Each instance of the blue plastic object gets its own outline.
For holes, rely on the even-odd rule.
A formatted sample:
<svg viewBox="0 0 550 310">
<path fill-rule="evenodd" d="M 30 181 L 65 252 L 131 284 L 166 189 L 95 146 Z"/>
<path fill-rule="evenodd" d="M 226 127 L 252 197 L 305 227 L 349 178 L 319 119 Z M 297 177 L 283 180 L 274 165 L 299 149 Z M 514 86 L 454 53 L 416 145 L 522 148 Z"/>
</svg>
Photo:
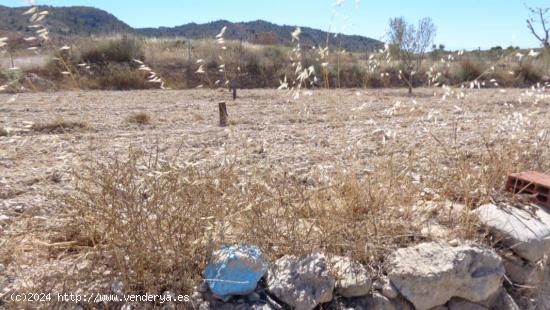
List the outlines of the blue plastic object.
<svg viewBox="0 0 550 310">
<path fill-rule="evenodd" d="M 254 291 L 259 280 L 264 276 L 267 271 L 268 265 L 266 260 L 261 251 L 258 247 L 250 245 L 239 245 L 237 246 L 223 246 L 218 250 L 214 252 L 205 273 L 205 279 L 212 293 L 216 296 L 225 301 L 229 300 L 233 295 L 248 295 Z"/>
</svg>

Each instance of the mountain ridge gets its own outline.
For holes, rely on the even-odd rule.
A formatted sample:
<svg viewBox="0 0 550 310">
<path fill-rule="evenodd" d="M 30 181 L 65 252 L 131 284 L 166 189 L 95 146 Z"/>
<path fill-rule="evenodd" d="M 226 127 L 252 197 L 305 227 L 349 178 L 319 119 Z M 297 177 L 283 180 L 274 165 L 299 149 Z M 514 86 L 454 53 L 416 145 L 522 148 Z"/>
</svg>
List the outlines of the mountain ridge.
<svg viewBox="0 0 550 310">
<path fill-rule="evenodd" d="M 50 14 L 44 23 L 52 34 L 70 36 L 124 34 L 136 34 L 148 37 L 183 37 L 189 39 L 199 39 L 214 38 L 223 27 L 228 27 L 224 37 L 228 40 L 239 40 L 261 44 L 291 44 L 291 34 L 297 26 L 281 25 L 262 20 L 258 20 L 247 22 L 232 22 L 225 20 L 219 20 L 201 24 L 193 22 L 172 27 L 156 27 L 134 28 L 119 19 L 114 15 L 106 11 L 92 7 L 84 6 L 68 6 L 64 7 L 50 6 L 39 6 L 43 10 L 48 10 Z M 328 37 L 332 45 L 338 44 L 344 49 L 350 51 L 368 51 L 378 47 L 381 43 L 380 41 L 359 35 L 341 35 L 337 37 L 322 30 L 302 26 L 301 42 L 303 45 L 316 46 L 325 46 Z M 28 27 L 27 17 L 21 14 L 30 7 L 8 7 L 0 5 L 0 31 L 32 32 Z"/>
</svg>

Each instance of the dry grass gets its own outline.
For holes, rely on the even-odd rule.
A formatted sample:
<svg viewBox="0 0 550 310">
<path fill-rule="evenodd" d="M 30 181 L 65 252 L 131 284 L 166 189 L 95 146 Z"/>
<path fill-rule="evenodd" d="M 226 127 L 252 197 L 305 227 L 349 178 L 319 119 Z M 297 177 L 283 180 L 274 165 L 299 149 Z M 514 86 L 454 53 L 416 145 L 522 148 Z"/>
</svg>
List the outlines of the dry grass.
<svg viewBox="0 0 550 310">
<path fill-rule="evenodd" d="M 544 93 L 532 93 L 532 101 L 517 102 L 523 91 L 466 90 L 466 99 L 442 101 L 429 90 L 419 90 L 416 97 L 410 98 L 401 90 L 353 91 L 318 91 L 296 103 L 285 103 L 280 93 L 265 90 L 243 91 L 239 104 L 229 104 L 230 113 L 239 120 L 233 127 L 218 128 L 217 99 L 229 94 L 213 91 L 172 91 L 116 92 L 69 92 L 58 102 L 52 99 L 56 94 L 23 94 L 22 104 L 13 107 L 7 127 L 14 128 L 28 119 L 27 108 L 38 109 L 35 119 L 47 118 L 47 108 L 65 108 L 58 113 L 68 118 L 75 113 L 101 130 L 77 136 L 69 151 L 64 137 L 13 134 L 14 139 L 0 141 L 7 157 L 14 158 L 14 170 L 27 172 L 29 166 L 37 167 L 36 171 L 14 176 L 16 186 L 38 173 L 46 176 L 39 188 L 23 187 L 29 192 L 21 197 L 6 197 L 11 201 L 28 201 L 33 208 L 12 223 L 1 238 L 0 262 L 20 280 L 11 289 L 22 291 L 61 291 L 106 292 L 114 281 L 123 281 L 127 292 L 159 293 L 165 290 L 188 294 L 200 280 L 211 251 L 221 244 L 250 243 L 260 246 L 272 261 L 285 254 L 301 255 L 317 250 L 330 254 L 348 255 L 383 274 L 385 256 L 397 248 L 424 241 L 461 239 L 478 240 L 491 244 L 467 211 L 486 202 L 515 199 L 501 191 L 506 174 L 523 170 L 550 171 L 546 126 L 548 98 Z M 128 126 L 119 119 L 138 111 L 163 120 L 155 126 Z M 49 200 L 55 207 L 49 216 L 41 215 L 43 201 L 35 198 L 50 192 L 57 193 Z M 68 167 L 73 169 L 72 177 L 52 178 L 50 168 L 65 172 Z M 446 207 L 450 203 L 467 205 L 463 211 L 455 212 Z M 443 236 L 427 232 L 426 228 L 443 226 Z M 21 149 L 38 156 L 22 156 Z M 515 102 L 514 108 L 507 106 L 506 102 Z M 95 108 L 83 111 L 83 105 Z"/>
<path fill-rule="evenodd" d="M 59 119 L 51 122 L 36 123 L 32 125 L 31 130 L 37 132 L 53 134 L 59 133 L 63 133 L 78 130 L 82 130 L 88 128 L 88 126 L 86 123 L 78 121 L 66 121 L 62 119 Z"/>
<path fill-rule="evenodd" d="M 189 292 L 200 280 L 211 251 L 221 244 L 248 243 L 258 245 L 272 260 L 287 254 L 302 255 L 321 250 L 328 254 L 349 255 L 381 272 L 384 258 L 397 248 L 432 239 L 421 230 L 437 222 L 448 230 L 448 236 L 435 238 L 483 240 L 483 236 L 467 211 L 485 203 L 505 198 L 500 189 L 508 173 L 526 168 L 549 169 L 550 157 L 539 149 L 513 143 L 507 145 L 503 144 L 477 146 L 474 151 L 465 151 L 450 145 L 442 145 L 442 151 L 432 158 L 433 162 L 426 166 L 419 164 L 420 158 L 412 152 L 406 164 L 392 159 L 378 160 L 373 173 L 363 177 L 343 168 L 328 178 L 321 175 L 305 180 L 285 170 L 275 172 L 259 169 L 247 174 L 231 163 L 214 168 L 200 169 L 193 165 L 181 166 L 170 160 L 158 160 L 159 154 L 130 153 L 129 159 L 93 163 L 77 176 L 78 182 L 76 193 L 62 201 L 69 213 L 69 224 L 63 230 L 76 245 L 93 246 L 98 265 L 109 265 L 133 291 L 159 292 L 167 288 Z M 457 215 L 442 207 L 446 201 L 464 204 L 467 208 Z M 420 182 L 411 177 L 412 172 L 425 176 Z M 424 202 L 436 204 L 435 208 L 422 207 Z"/>
<path fill-rule="evenodd" d="M 148 125 L 152 123 L 152 119 L 151 115 L 145 112 L 138 112 L 132 114 L 125 119 L 129 123 L 140 125 Z"/>
<path fill-rule="evenodd" d="M 209 40 L 185 40 L 177 38 L 143 39 L 145 38 L 116 36 L 112 37 L 74 38 L 72 53 L 68 64 L 76 74 L 76 79 L 82 88 L 116 90 L 157 88 L 157 84 L 147 82 L 144 72 L 137 72 L 137 67 L 128 66 L 133 57 L 141 59 L 173 89 L 186 89 L 200 86 L 216 88 L 216 80 L 223 80 L 227 77 L 238 80 L 240 88 L 277 88 L 284 76 L 291 77 L 294 73 L 291 67 L 291 46 L 264 46 L 227 40 L 222 62 L 219 46 L 213 38 Z M 479 77 L 481 81 L 497 80 L 500 85 L 506 87 L 527 87 L 543 80 L 544 76 L 549 76 L 548 55 L 543 53 L 537 57 L 527 57 L 519 61 L 516 54 L 528 55 L 530 50 L 519 50 L 512 49 L 497 51 L 476 51 L 461 53 L 457 51 L 443 51 L 439 50 L 431 52 L 416 75 L 417 85 L 427 85 L 428 79 L 426 73 L 432 68 L 442 73 L 438 84 L 459 85 Z M 301 52 L 303 65 L 314 66 L 318 81 L 314 87 L 348 88 L 363 87 L 373 88 L 386 87 L 403 87 L 403 82 L 398 78 L 399 64 L 396 60 L 387 62 L 381 53 L 337 52 L 336 48 L 323 59 L 319 55 L 319 50 L 305 47 Z M 42 70 L 33 70 L 38 74 L 54 81 L 61 89 L 74 88 L 74 83 L 63 85 L 67 78 L 59 73 L 67 68 L 51 64 Z M 376 68 L 371 68 L 371 55 L 381 59 Z M 206 75 L 196 74 L 201 59 Z M 77 65 L 85 61 L 91 68 L 87 71 Z M 481 73 L 493 67 L 490 73 L 480 77 Z M 218 67 L 225 64 L 225 72 L 220 72 Z M 523 67 L 527 62 L 535 71 Z M 322 67 L 322 62 L 328 62 L 328 67 Z M 382 73 L 388 76 L 381 78 Z"/>
<path fill-rule="evenodd" d="M 97 163 L 87 168 L 85 174 L 80 176 L 76 194 L 63 201 L 70 212 L 70 225 L 63 230 L 81 245 L 93 244 L 100 264 L 111 266 L 134 291 L 157 292 L 167 287 L 188 292 L 200 281 L 202 272 L 212 250 L 223 243 L 251 243 L 260 246 L 268 256 L 274 259 L 286 254 L 305 254 L 318 249 L 335 254 L 348 253 L 366 263 L 375 264 L 396 247 L 422 240 L 418 226 L 410 225 L 412 213 L 393 207 L 397 205 L 410 206 L 414 187 L 402 188 L 404 177 L 398 177 L 392 167 L 388 167 L 393 173 L 373 176 L 360 181 L 353 174 L 337 176 L 330 182 L 313 181 L 319 186 L 313 187 L 286 172 L 278 174 L 258 170 L 249 178 L 231 165 L 204 171 L 191 167 L 179 167 L 170 163 L 150 162 L 152 157 L 133 154 L 129 160 Z"/>
</svg>

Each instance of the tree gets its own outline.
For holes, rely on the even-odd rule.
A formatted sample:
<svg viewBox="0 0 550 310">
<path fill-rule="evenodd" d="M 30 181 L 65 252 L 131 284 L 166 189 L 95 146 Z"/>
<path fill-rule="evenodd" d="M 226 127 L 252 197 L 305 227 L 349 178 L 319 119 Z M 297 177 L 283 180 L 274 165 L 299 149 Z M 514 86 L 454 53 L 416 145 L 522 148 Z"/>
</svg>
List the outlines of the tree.
<svg viewBox="0 0 550 310">
<path fill-rule="evenodd" d="M 403 17 L 399 17 L 390 19 L 389 25 L 388 42 L 391 47 L 390 51 L 400 62 L 400 79 L 404 81 L 407 85 L 409 90 L 409 94 L 411 94 L 414 86 L 414 77 L 420 69 L 428 49 L 433 42 L 436 32 L 436 27 L 430 18 L 421 19 L 416 26 L 412 24 L 408 24 Z"/>
<path fill-rule="evenodd" d="M 527 20 L 527 25 L 532 34 L 539 40 L 542 46 L 550 51 L 550 15 L 549 17 L 550 8 L 528 7 L 530 14 L 529 18 Z M 539 26 L 540 30 L 536 30 Z"/>
</svg>

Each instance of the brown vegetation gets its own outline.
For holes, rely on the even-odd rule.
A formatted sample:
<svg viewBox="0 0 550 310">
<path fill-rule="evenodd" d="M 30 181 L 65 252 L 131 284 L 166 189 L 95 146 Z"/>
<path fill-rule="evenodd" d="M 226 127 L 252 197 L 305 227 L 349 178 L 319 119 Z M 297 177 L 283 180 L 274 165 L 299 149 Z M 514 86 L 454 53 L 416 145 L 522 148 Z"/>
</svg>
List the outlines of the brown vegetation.
<svg viewBox="0 0 550 310">
<path fill-rule="evenodd" d="M 152 118 L 148 113 L 142 112 L 138 112 L 140 113 L 134 113 L 129 116 L 126 120 L 127 120 L 127 122 L 136 124 L 141 125 L 146 125 L 151 124 L 152 120 Z"/>
<path fill-rule="evenodd" d="M 52 122 L 48 122 L 38 123 L 33 124 L 31 128 L 34 131 L 38 132 L 51 134 L 58 133 L 63 133 L 71 131 L 84 129 L 88 127 L 86 123 L 74 121 L 66 121 L 62 119 L 59 119 Z"/>
<path fill-rule="evenodd" d="M 223 63 L 219 59 L 219 48 L 213 40 L 190 41 L 183 45 L 176 39 L 150 39 L 121 37 L 77 40 L 71 52 L 65 58 L 67 65 L 54 60 L 44 68 L 27 70 L 38 76 L 52 81 L 61 89 L 72 89 L 76 87 L 86 89 L 123 90 L 159 88 L 158 84 L 149 82 L 146 71 L 141 71 L 133 59 L 144 60 L 147 66 L 166 81 L 166 86 L 175 89 L 186 89 L 200 86 L 215 88 L 217 80 L 224 80 L 226 74 L 237 81 L 240 88 L 277 88 L 285 76 L 290 77 L 294 75 L 289 57 L 291 48 L 279 45 L 255 45 L 239 42 L 226 42 L 227 48 Z M 477 78 L 479 82 L 495 79 L 501 87 L 527 87 L 542 81 L 550 74 L 550 69 L 547 65 L 550 54 L 542 53 L 537 57 L 527 57 L 518 62 L 517 53 L 527 55 L 530 51 L 511 49 L 460 53 L 441 50 L 429 51 L 427 57 L 415 71 L 411 86 L 416 87 L 428 84 L 430 70 L 442 73 L 437 82 L 441 84 L 459 86 L 473 81 Z M 404 68 L 398 61 L 385 62 L 381 60 L 376 68 L 371 71 L 368 59 L 379 53 L 330 53 L 327 59 L 320 60 L 318 50 L 304 48 L 302 52 L 303 66 L 313 66 L 319 74 L 319 80 L 308 87 L 325 88 L 357 88 L 408 87 L 409 83 L 399 77 Z M 202 62 L 206 74 L 196 74 L 199 58 Z M 0 74 L 0 82 L 14 80 L 13 73 L 9 76 Z M 34 89 L 23 79 L 22 84 L 28 89 Z M 222 64 L 226 67 L 223 73 L 218 70 Z M 329 63 L 328 67 L 321 66 L 324 61 Z M 71 74 L 63 74 L 68 68 Z M 88 47 L 80 49 L 79 45 Z"/>
</svg>

